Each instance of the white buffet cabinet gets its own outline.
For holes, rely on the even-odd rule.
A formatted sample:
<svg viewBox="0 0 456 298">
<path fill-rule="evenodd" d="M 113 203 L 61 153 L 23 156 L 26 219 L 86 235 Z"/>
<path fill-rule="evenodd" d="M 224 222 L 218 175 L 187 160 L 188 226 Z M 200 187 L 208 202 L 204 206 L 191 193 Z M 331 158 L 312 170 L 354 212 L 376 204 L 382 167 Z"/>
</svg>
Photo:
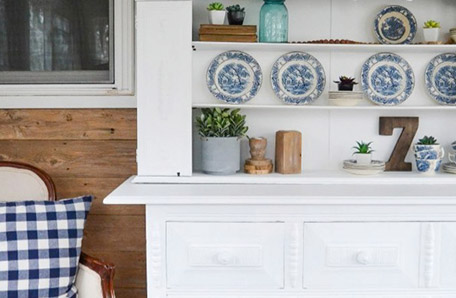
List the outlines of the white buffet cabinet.
<svg viewBox="0 0 456 298">
<path fill-rule="evenodd" d="M 190 184 L 133 184 L 130 178 L 104 201 L 110 204 L 145 204 L 147 223 L 147 268 L 149 297 L 210 298 L 254 298 L 343 297 L 456 298 L 456 189 L 454 184 L 434 184 L 433 178 L 418 179 L 417 185 L 398 177 L 392 182 L 387 178 L 354 179 L 356 184 L 349 184 L 342 178 L 334 177 L 319 184 L 313 181 L 297 184 L 240 184 L 232 185 L 212 183 Z"/>
<path fill-rule="evenodd" d="M 426 93 L 423 76 L 426 64 L 438 54 L 456 51 L 456 45 L 340 45 L 204 43 L 194 41 L 199 24 L 205 22 L 207 1 L 164 1 L 136 0 L 136 34 L 138 125 L 138 175 L 130 178 L 104 200 L 106 204 L 146 204 L 147 266 L 148 296 L 154 298 L 355 298 L 359 297 L 456 298 L 456 175 L 440 173 L 434 176 L 423 176 L 415 172 L 387 173 L 370 177 L 353 176 L 341 171 L 341 161 L 351 157 L 351 148 L 356 140 L 374 141 L 376 159 L 387 160 L 401 131 L 396 130 L 392 136 L 378 136 L 379 116 L 420 116 L 419 138 L 425 134 L 436 136 L 445 148 L 456 139 L 456 107 L 438 105 Z M 274 157 L 274 135 L 277 130 L 289 129 L 302 131 L 303 136 L 303 174 L 254 176 L 243 174 L 228 176 L 209 176 L 200 173 L 199 143 L 191 122 L 201 107 L 227 107 L 211 96 L 205 85 L 205 73 L 208 65 L 215 56 L 227 50 L 242 50 L 256 57 L 263 71 L 263 85 L 257 97 L 247 104 L 239 106 L 247 116 L 250 136 L 268 137 L 268 158 Z M 287 0 L 290 17 L 290 40 L 342 38 L 373 42 L 371 23 L 377 12 L 388 4 L 401 4 L 412 10 L 420 25 L 427 17 L 440 20 L 443 26 L 442 35 L 456 25 L 456 1 L 441 0 L 431 1 L 323 0 Z M 355 107 L 328 106 L 328 90 L 335 90 L 333 82 L 341 73 L 359 78 L 360 66 L 373 54 L 386 51 L 397 53 L 407 59 L 415 71 L 416 85 L 413 95 L 403 105 L 390 107 L 375 106 L 368 103 Z M 279 56 L 292 51 L 309 52 L 320 60 L 327 73 L 327 85 L 322 97 L 310 106 L 286 106 L 274 97 L 269 80 L 270 67 Z M 247 24 L 257 24 L 261 1 L 241 0 L 239 4 L 247 6 Z M 249 155 L 245 141 L 242 148 L 243 159 Z M 413 154 L 408 154 L 407 161 L 413 162 Z M 423 36 L 420 30 L 416 41 Z"/>
</svg>

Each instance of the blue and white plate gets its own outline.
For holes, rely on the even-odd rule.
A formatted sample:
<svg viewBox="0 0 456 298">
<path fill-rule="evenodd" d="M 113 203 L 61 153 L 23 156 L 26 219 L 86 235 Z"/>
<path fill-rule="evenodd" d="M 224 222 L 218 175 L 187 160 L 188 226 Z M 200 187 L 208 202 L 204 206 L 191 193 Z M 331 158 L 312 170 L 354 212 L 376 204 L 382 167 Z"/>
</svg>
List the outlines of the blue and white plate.
<svg viewBox="0 0 456 298">
<path fill-rule="evenodd" d="M 280 57 L 273 65 L 271 73 L 271 81 L 273 90 L 279 99 L 288 104 L 307 104 L 312 102 L 319 98 L 325 89 L 326 78 L 324 69 L 319 61 L 311 55 L 303 52 L 291 52 Z"/>
<path fill-rule="evenodd" d="M 376 104 L 381 105 L 399 105 L 409 98 L 413 91 L 415 84 L 414 72 L 408 62 L 398 55 L 391 53 L 379 53 L 369 58 L 362 67 L 361 79 L 363 91 L 370 100 Z"/>
<path fill-rule="evenodd" d="M 456 54 L 452 53 L 445 54 L 442 54 L 434 58 L 428 65 L 425 72 L 425 81 L 427 89 L 432 98 L 434 98 L 439 104 L 448 105 L 456 105 Z"/>
<path fill-rule="evenodd" d="M 207 71 L 207 86 L 210 92 L 218 99 L 231 104 L 239 104 L 247 102 L 257 95 L 262 83 L 262 73 L 260 65 L 253 57 L 246 53 L 239 51 L 227 51 L 217 56 L 211 63 Z"/>
<path fill-rule="evenodd" d="M 382 10 L 377 16 L 374 23 L 376 36 L 381 43 L 386 44 L 407 44 L 412 42 L 416 35 L 417 31 L 417 23 L 413 14 L 406 8 L 402 6 L 395 5 L 393 6 L 389 6 Z"/>
</svg>

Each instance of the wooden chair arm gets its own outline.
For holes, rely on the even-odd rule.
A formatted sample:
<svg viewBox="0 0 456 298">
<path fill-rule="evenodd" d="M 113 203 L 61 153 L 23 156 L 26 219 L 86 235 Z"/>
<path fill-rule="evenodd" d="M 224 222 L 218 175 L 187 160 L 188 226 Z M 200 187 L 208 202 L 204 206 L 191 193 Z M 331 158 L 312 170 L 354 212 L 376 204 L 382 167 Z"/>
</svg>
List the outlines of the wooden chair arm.
<svg viewBox="0 0 456 298">
<path fill-rule="evenodd" d="M 103 298 L 115 298 L 115 295 L 113 282 L 115 271 L 115 265 L 101 261 L 82 252 L 80 258 L 79 262 L 94 271 L 98 273 L 101 279 L 102 284 Z"/>
</svg>

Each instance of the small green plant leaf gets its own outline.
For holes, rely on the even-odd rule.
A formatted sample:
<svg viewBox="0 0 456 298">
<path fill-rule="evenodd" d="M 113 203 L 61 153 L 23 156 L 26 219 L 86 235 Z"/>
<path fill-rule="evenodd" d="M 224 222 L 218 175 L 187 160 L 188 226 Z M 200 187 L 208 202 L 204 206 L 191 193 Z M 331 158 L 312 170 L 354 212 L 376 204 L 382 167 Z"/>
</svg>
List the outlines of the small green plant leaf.
<svg viewBox="0 0 456 298">
<path fill-rule="evenodd" d="M 428 29 L 431 28 L 441 28 L 440 23 L 436 21 L 432 20 L 429 20 L 424 23 L 424 28 Z"/>
<path fill-rule="evenodd" d="M 207 8 L 208 11 L 223 11 L 225 9 L 223 4 L 219 2 L 213 2 L 209 4 Z"/>
<path fill-rule="evenodd" d="M 424 136 L 423 138 L 419 139 L 418 144 L 421 145 L 436 145 L 438 144 L 437 139 L 436 139 L 432 136 Z"/>
<path fill-rule="evenodd" d="M 358 141 L 355 143 L 358 145 L 353 147 L 353 149 L 357 150 L 352 154 L 369 154 L 375 151 L 371 149 L 371 146 L 372 142 L 366 143 L 362 141 Z"/>
<path fill-rule="evenodd" d="M 235 109 L 235 110 L 215 108 L 211 109 L 206 108 L 201 111 L 202 112 L 200 116 L 196 117 L 196 123 L 199 131 L 199 135 L 203 137 L 242 137 L 246 135 L 248 128 L 246 125 L 246 116 L 240 114 L 240 109 Z"/>
</svg>

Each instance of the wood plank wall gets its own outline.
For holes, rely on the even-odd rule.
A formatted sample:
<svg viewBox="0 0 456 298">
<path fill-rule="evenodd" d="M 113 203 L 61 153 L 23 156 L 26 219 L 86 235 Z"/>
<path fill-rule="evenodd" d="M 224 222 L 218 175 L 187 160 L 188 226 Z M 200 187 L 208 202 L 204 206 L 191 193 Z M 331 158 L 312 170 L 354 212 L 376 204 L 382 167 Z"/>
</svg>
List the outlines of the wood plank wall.
<svg viewBox="0 0 456 298">
<path fill-rule="evenodd" d="M 116 264 L 115 288 L 118 298 L 129 297 L 146 297 L 145 234 L 145 225 L 144 206 L 110 206 L 102 204 L 102 199 L 127 178 L 136 173 L 136 109 L 101 109 L 67 110 L 57 109 L 55 110 L 0 110 L 0 160 L 19 161 L 29 163 L 46 171 L 55 181 L 58 198 L 67 198 L 92 193 L 95 197 L 87 222 L 83 242 L 83 251 L 91 255 Z"/>
</svg>

